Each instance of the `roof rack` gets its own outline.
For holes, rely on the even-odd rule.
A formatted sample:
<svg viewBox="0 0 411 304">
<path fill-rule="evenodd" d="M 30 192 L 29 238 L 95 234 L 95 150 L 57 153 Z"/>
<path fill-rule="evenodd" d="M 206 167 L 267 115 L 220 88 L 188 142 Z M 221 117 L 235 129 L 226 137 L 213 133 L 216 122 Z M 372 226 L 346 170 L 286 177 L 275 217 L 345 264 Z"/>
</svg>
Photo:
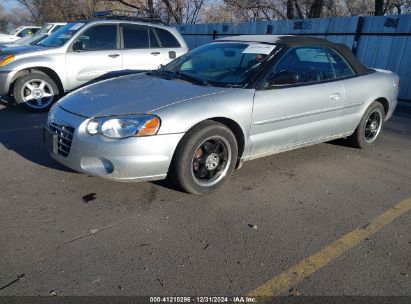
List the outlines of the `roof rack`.
<svg viewBox="0 0 411 304">
<path fill-rule="evenodd" d="M 162 20 L 158 16 L 145 14 L 138 11 L 116 10 L 108 10 L 104 11 L 93 12 L 93 17 L 101 19 L 117 19 L 124 20 L 141 21 L 155 23 L 162 23 Z"/>
</svg>

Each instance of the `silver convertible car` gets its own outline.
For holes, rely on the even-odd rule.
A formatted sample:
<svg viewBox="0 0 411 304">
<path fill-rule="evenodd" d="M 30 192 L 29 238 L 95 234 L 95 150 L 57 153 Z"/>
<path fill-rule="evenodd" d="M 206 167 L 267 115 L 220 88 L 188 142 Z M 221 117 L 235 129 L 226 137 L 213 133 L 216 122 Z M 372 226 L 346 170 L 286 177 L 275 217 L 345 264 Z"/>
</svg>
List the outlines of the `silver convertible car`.
<svg viewBox="0 0 411 304">
<path fill-rule="evenodd" d="M 390 71 L 368 69 L 361 65 L 346 46 L 329 42 L 323 39 L 291 36 L 256 35 L 225 38 L 197 48 L 155 71 L 117 78 L 85 87 L 68 95 L 53 106 L 49 114 L 47 126 L 44 130 L 44 140 L 53 158 L 66 166 L 91 175 L 124 181 L 145 181 L 169 178 L 185 191 L 195 194 L 207 194 L 222 185 L 236 167 L 240 167 L 242 162 L 284 151 L 345 137 L 355 147 L 363 148 L 372 145 L 379 135 L 385 122 L 392 114 L 397 104 L 399 77 Z"/>
</svg>

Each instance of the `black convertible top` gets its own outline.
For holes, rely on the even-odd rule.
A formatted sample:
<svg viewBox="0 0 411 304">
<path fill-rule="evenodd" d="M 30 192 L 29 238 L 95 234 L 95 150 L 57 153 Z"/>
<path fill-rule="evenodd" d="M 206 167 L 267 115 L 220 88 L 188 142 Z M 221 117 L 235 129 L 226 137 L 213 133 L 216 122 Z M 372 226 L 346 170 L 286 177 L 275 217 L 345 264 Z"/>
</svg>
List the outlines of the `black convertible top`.
<svg viewBox="0 0 411 304">
<path fill-rule="evenodd" d="M 328 47 L 332 48 L 336 50 L 345 58 L 355 71 L 358 74 L 366 74 L 370 71 L 360 63 L 349 48 L 345 44 L 336 43 L 320 38 L 305 36 L 279 35 L 239 35 L 241 36 L 236 36 L 221 38 L 216 41 L 233 41 L 252 42 L 256 42 L 272 44 L 280 44 L 289 47 L 315 45 Z"/>
</svg>

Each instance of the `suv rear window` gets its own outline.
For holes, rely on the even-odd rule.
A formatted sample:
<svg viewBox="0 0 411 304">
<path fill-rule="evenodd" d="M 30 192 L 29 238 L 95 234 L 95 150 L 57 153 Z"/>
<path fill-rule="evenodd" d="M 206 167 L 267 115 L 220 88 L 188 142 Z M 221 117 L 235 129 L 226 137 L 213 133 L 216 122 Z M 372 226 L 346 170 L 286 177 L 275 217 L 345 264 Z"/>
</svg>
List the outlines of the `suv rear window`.
<svg viewBox="0 0 411 304">
<path fill-rule="evenodd" d="M 149 48 L 149 34 L 148 27 L 144 26 L 136 25 L 123 24 L 122 27 L 123 27 L 123 31 L 124 49 L 134 49 Z"/>
<path fill-rule="evenodd" d="M 162 47 L 169 48 L 174 48 L 181 47 L 179 43 L 175 37 L 168 31 L 160 28 L 155 28 L 156 32 L 161 42 L 162 46 Z"/>
<path fill-rule="evenodd" d="M 157 38 L 154 32 L 154 29 L 152 28 L 151 27 L 149 31 L 150 33 L 150 47 L 153 48 L 159 48 L 160 46 Z"/>
</svg>

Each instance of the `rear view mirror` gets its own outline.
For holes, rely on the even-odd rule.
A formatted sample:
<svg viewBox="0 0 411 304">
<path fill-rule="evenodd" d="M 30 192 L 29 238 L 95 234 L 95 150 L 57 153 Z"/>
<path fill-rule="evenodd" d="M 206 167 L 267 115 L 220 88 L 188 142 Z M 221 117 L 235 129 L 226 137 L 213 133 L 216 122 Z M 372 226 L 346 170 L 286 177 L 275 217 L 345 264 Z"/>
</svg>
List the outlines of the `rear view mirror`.
<svg viewBox="0 0 411 304">
<path fill-rule="evenodd" d="M 270 86 L 283 85 L 290 85 L 298 83 L 300 79 L 300 75 L 297 73 L 292 71 L 284 70 L 274 75 L 270 80 Z"/>
<path fill-rule="evenodd" d="M 79 41 L 78 41 L 74 43 L 73 46 L 73 51 L 82 51 L 86 49 L 85 44 L 83 42 Z"/>
</svg>

